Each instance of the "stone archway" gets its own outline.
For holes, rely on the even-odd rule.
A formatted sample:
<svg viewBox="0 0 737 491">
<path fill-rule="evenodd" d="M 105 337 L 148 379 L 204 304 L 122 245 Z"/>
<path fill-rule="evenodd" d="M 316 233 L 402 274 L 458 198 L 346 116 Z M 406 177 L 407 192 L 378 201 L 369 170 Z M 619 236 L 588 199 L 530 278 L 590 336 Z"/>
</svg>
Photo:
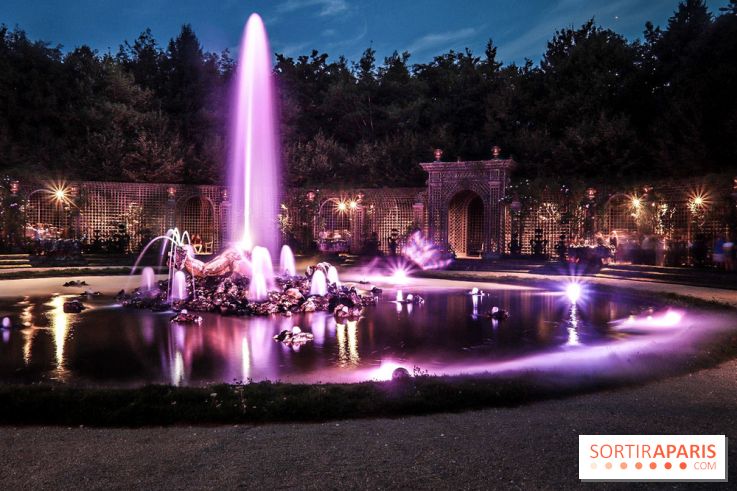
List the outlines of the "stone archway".
<svg viewBox="0 0 737 491">
<path fill-rule="evenodd" d="M 505 214 L 500 202 L 505 194 L 505 188 L 509 173 L 515 164 L 513 160 L 495 158 L 491 160 L 448 162 L 437 161 L 419 164 L 428 173 L 427 190 L 426 231 L 433 242 L 452 248 L 459 255 L 501 253 L 504 245 L 505 221 Z"/>
<path fill-rule="evenodd" d="M 448 207 L 448 242 L 451 249 L 459 256 L 479 256 L 484 246 L 485 230 L 484 231 L 485 215 L 483 199 L 475 192 L 468 190 L 464 190 L 457 193 L 450 199 Z"/>
</svg>

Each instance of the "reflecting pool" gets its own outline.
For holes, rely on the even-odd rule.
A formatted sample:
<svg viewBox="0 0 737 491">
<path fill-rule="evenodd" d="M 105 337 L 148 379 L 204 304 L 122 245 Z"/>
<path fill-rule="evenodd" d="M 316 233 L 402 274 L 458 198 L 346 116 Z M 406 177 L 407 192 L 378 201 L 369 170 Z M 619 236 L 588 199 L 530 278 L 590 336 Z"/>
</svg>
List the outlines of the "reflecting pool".
<svg viewBox="0 0 737 491">
<path fill-rule="evenodd" d="M 81 385 L 128 386 L 152 383 L 188 385 L 270 379 L 292 382 L 348 382 L 389 379 L 395 366 L 430 374 L 455 374 L 491 371 L 497 366 L 539 355 L 567 355 L 594 347 L 614 345 L 637 335 L 617 328 L 617 323 L 650 315 L 663 307 L 632 297 L 599 293 L 574 303 L 563 293 L 529 289 L 495 290 L 483 296 L 472 296 L 464 289 L 411 289 L 411 293 L 424 297 L 424 304 L 397 304 L 397 290 L 386 289 L 377 307 L 367 308 L 361 320 L 341 323 L 332 315 L 322 312 L 284 317 L 230 317 L 204 313 L 202 325 L 169 323 L 173 312 L 158 313 L 115 306 L 109 296 L 91 297 L 84 302 L 88 309 L 78 314 L 63 313 L 63 302 L 73 296 L 58 295 L 50 298 L 28 297 L 19 300 L 0 300 L 0 317 L 8 316 L 15 328 L 2 331 L 0 342 L 0 379 L 7 382 L 53 381 Z M 280 330 L 296 326 L 314 335 L 314 340 L 298 348 L 286 346 L 272 339 Z M 493 320 L 486 314 L 495 306 L 510 312 L 507 320 Z"/>
</svg>

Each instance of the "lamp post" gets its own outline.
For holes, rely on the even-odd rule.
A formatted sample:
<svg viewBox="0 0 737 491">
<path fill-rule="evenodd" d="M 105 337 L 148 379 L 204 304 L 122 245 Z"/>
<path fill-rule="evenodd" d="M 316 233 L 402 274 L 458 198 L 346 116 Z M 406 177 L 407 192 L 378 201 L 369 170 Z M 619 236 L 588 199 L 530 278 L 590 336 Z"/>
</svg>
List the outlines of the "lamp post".
<svg viewBox="0 0 737 491">
<path fill-rule="evenodd" d="M 521 213 L 523 206 L 516 194 L 510 204 L 510 210 L 512 213 L 512 224 L 513 222 L 512 238 L 510 244 L 510 253 L 512 256 L 516 256 L 520 255 L 521 251 L 522 238 L 520 237 L 521 233 Z"/>
<path fill-rule="evenodd" d="M 596 200 L 597 190 L 590 186 L 586 191 L 587 202 L 586 205 L 586 231 L 587 239 L 591 239 L 596 233 Z"/>
</svg>

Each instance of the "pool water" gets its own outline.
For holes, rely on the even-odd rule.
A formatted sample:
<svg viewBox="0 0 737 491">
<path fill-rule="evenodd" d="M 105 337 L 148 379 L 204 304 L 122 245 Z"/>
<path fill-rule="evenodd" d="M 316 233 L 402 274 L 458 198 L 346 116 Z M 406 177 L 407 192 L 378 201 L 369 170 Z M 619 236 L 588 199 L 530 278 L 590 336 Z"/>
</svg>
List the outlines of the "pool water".
<svg viewBox="0 0 737 491">
<path fill-rule="evenodd" d="M 2 331 L 0 343 L 0 381 L 21 383 L 51 381 L 78 385 L 133 386 L 151 383 L 186 385 L 257 380 L 278 380 L 290 382 L 350 382 L 387 379 L 396 366 L 431 374 L 457 374 L 530 355 L 580 349 L 617 342 L 627 336 L 611 328 L 611 322 L 652 308 L 651 303 L 633 298 L 600 293 L 589 295 L 586 301 L 574 304 L 563 294 L 538 290 L 496 290 L 484 297 L 472 296 L 465 290 L 411 291 L 424 297 L 424 303 L 412 305 L 395 303 L 396 291 L 386 290 L 377 306 L 366 309 L 361 320 L 340 323 L 330 314 L 320 312 L 283 317 L 229 317 L 204 313 L 202 325 L 170 323 L 172 312 L 157 313 L 121 307 L 104 297 L 93 297 L 84 304 L 90 308 L 79 314 L 63 313 L 63 302 L 72 296 L 59 296 L 0 302 L 0 316 L 9 316 L 14 325 L 23 327 Z M 314 340 L 299 348 L 286 346 L 272 339 L 280 330 L 297 326 L 314 335 Z M 507 320 L 495 321 L 485 314 L 496 306 L 511 313 Z"/>
</svg>

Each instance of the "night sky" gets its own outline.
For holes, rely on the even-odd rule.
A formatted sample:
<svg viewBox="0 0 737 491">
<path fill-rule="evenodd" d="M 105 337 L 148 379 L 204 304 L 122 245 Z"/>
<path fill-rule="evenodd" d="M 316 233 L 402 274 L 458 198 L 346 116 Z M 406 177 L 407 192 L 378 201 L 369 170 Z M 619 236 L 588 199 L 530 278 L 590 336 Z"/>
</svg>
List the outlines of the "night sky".
<svg viewBox="0 0 737 491">
<path fill-rule="evenodd" d="M 266 22 L 274 51 L 291 56 L 308 53 L 312 49 L 326 52 L 333 57 L 342 54 L 352 60 L 357 59 L 366 47 L 373 46 L 380 60 L 395 50 L 412 52 L 412 62 L 426 62 L 435 55 L 454 49 L 470 48 L 481 55 L 487 39 L 491 37 L 499 47 L 498 56 L 504 63 L 523 62 L 526 57 L 538 61 L 554 31 L 572 25 L 577 27 L 593 16 L 600 24 L 633 39 L 640 38 L 646 21 L 663 26 L 678 5 L 676 0 L 460 0 L 453 1 L 427 0 L 224 0 L 217 1 L 177 0 L 1 0 L 0 5 L 0 22 L 12 27 L 19 25 L 33 38 L 61 44 L 66 51 L 85 43 L 101 52 L 116 52 L 122 41 L 135 39 L 146 27 L 150 27 L 159 44 L 164 46 L 184 23 L 191 23 L 206 50 L 217 51 L 227 48 L 236 52 L 242 26 L 251 12 L 259 12 Z M 727 0 L 706 1 L 714 14 Z"/>
</svg>

